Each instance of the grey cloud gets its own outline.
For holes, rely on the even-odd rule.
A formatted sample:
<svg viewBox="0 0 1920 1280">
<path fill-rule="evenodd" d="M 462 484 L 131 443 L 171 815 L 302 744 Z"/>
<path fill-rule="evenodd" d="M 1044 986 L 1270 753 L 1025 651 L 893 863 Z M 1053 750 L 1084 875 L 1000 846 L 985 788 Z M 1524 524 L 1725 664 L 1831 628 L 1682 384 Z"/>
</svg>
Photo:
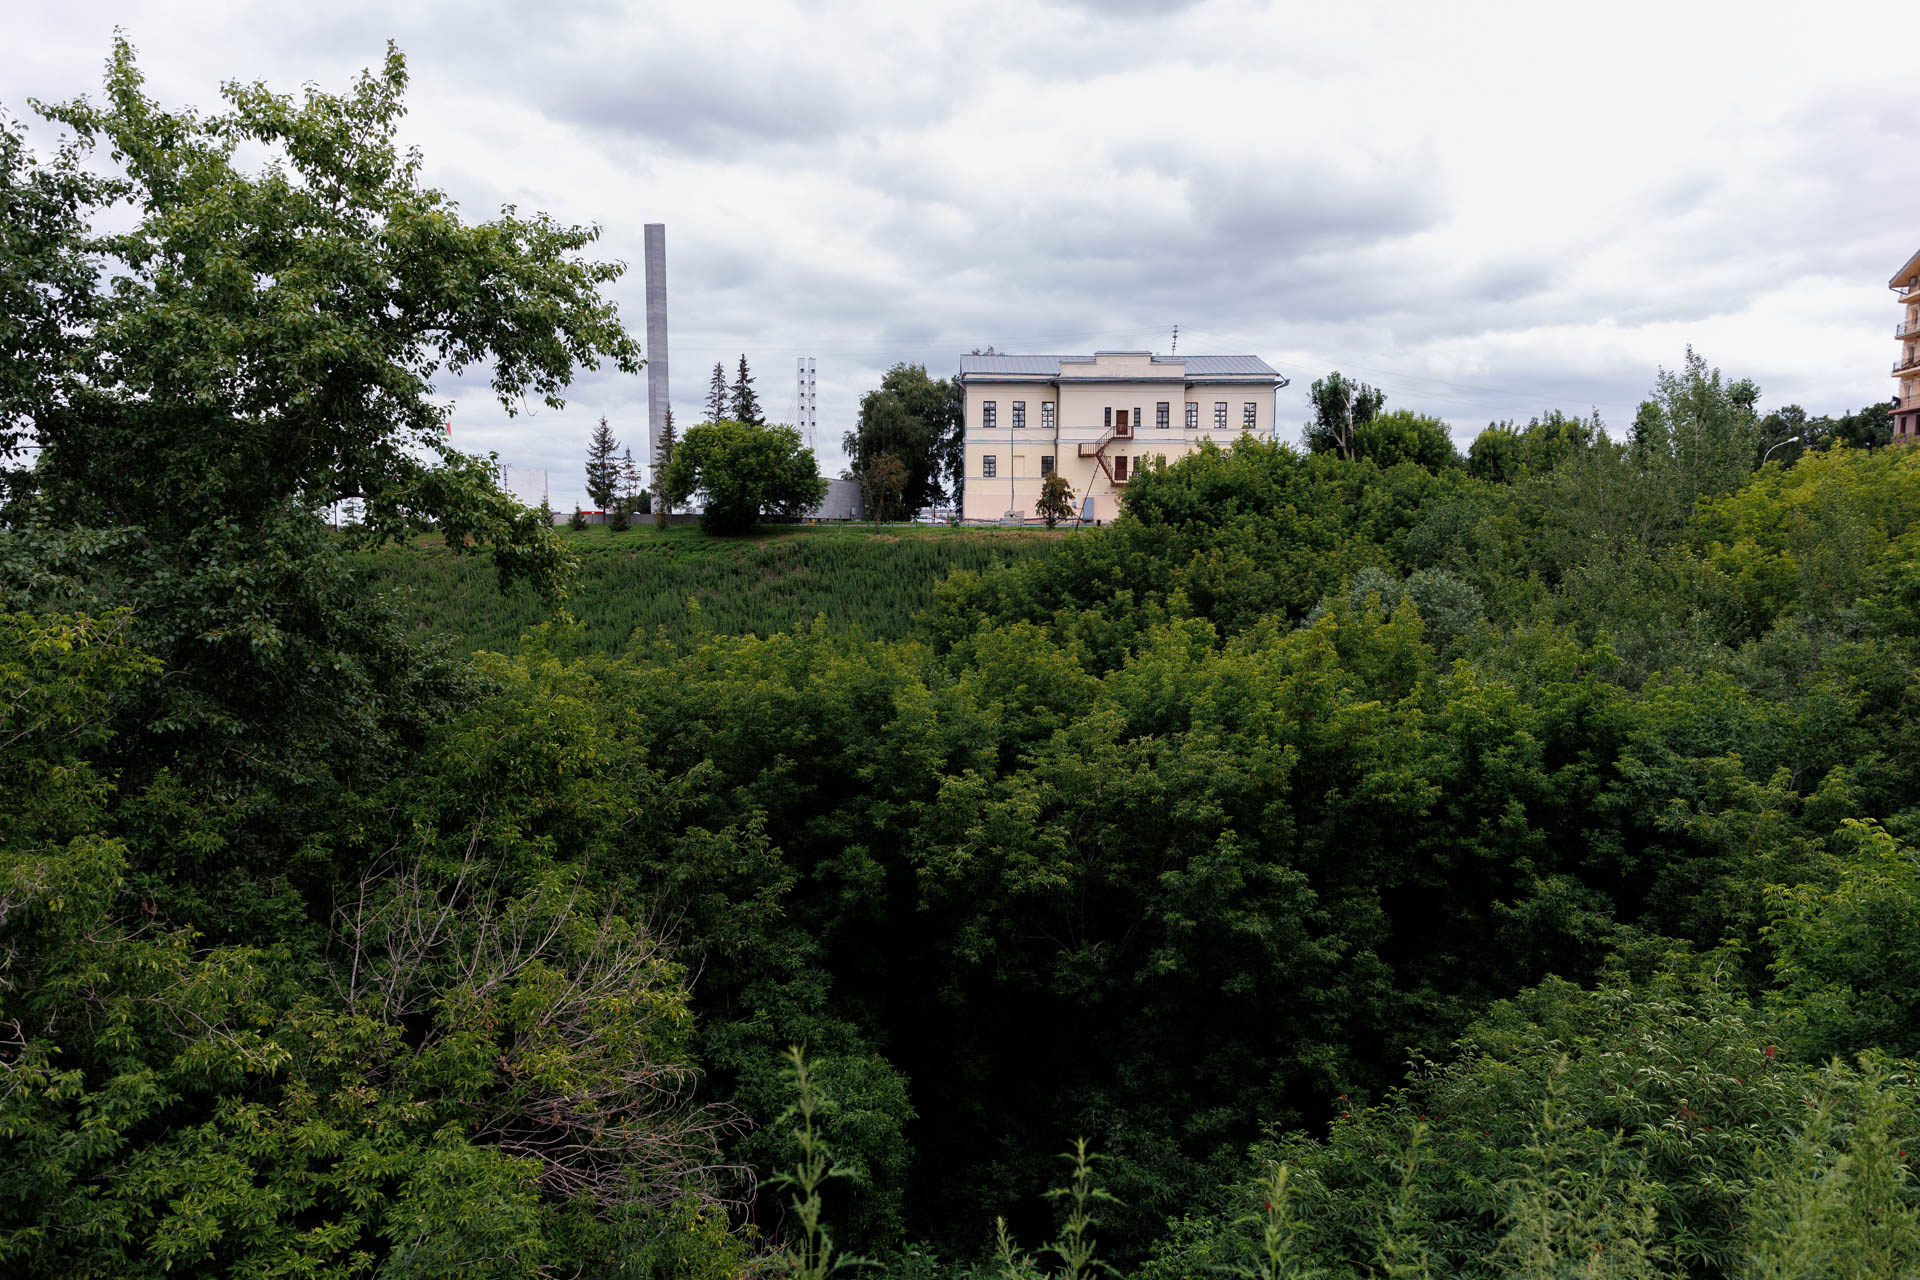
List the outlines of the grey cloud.
<svg viewBox="0 0 1920 1280">
<path fill-rule="evenodd" d="M 1102 17 L 1118 17 L 1130 19 L 1141 19 L 1170 16 L 1196 7 L 1203 0 L 1055 0 L 1057 7 L 1080 10 Z"/>
<path fill-rule="evenodd" d="M 841 85 L 815 69 L 800 64 L 771 75 L 762 69 L 746 72 L 679 58 L 660 58 L 623 68 L 600 68 L 551 81 L 540 99 L 543 110 L 560 119 L 601 130 L 640 135 L 687 153 L 724 154 L 752 143 L 795 143 L 824 140 L 849 128 L 857 116 Z"/>
<path fill-rule="evenodd" d="M 976 270 L 1016 285 L 1001 307 L 1018 300 L 1045 313 L 1109 314 L 1117 309 L 1154 319 L 1200 308 L 1244 320 L 1268 311 L 1302 263 L 1355 256 L 1437 225 L 1444 213 L 1429 193 L 1435 186 L 1422 162 L 1382 163 L 1348 173 L 1310 164 L 1290 173 L 1231 164 L 1161 148 L 1123 150 L 1113 161 L 1118 178 L 1100 188 L 1011 193 L 1008 198 L 966 198 L 959 193 L 905 204 L 877 238 L 892 254 L 927 265 L 932 276 L 959 282 Z M 1349 263 L 1328 293 L 1351 298 L 1354 272 Z M 962 213 L 961 219 L 932 216 L 941 208 Z M 1510 272 L 1497 282 L 1509 294 L 1514 287 Z"/>
</svg>

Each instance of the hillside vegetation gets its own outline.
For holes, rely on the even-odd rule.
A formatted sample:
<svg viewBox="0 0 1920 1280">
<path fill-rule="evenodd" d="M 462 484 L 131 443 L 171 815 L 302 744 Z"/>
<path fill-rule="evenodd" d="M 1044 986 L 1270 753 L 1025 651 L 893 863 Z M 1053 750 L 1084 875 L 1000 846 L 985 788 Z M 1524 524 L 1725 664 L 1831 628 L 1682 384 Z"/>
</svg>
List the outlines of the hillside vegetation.
<svg viewBox="0 0 1920 1280">
<path fill-rule="evenodd" d="M 770 634 L 809 627 L 818 618 L 834 631 L 857 627 L 870 637 L 904 637 L 915 615 L 933 605 L 935 585 L 954 569 L 981 571 L 1032 556 L 1063 535 L 1014 530 L 774 527 L 753 538 L 713 538 L 685 525 L 664 532 L 642 524 L 619 535 L 600 527 L 562 534 L 562 543 L 579 559 L 579 582 L 567 604 L 580 625 L 579 642 L 588 652 L 613 653 L 625 647 L 635 635 L 684 647 L 707 634 Z M 514 652 L 525 631 L 550 617 L 549 604 L 528 584 L 500 591 L 492 565 L 448 551 L 442 538 L 424 538 L 397 548 L 359 554 L 356 561 L 420 633 L 444 637 L 458 648 Z"/>
<path fill-rule="evenodd" d="M 1696 355 L 1657 376 L 1624 441 L 1566 416 L 1489 430 L 1464 464 L 1438 422 L 1410 413 L 1350 423 L 1319 453 L 1248 439 L 1138 472 L 1116 523 L 1055 538 L 791 533 L 756 543 L 571 541 L 499 492 L 489 463 L 450 450 L 433 380 L 482 368 L 502 406 L 555 402 L 580 364 L 639 370 L 639 351 L 600 292 L 622 269 L 584 256 L 597 231 L 514 214 L 469 227 L 396 142 L 405 67 L 397 52 L 343 96 L 230 83 L 221 117 L 166 112 L 119 41 L 101 100 L 48 108 L 76 141 L 38 161 L 0 124 L 0 286 L 12 324 L 0 373 L 0 844 L 0 1273 L 10 1276 L 825 1278 L 852 1255 L 905 1280 L 1281 1277 L 1351 1280 L 1896 1280 L 1920 1269 L 1920 449 L 1832 447 L 1768 459 L 1752 382 L 1727 382 Z M 508 653 L 513 618 L 450 573 L 483 555 L 549 617 Z M 461 644 L 434 639 L 385 587 L 406 572 L 428 579 Z M 347 498 L 368 514 L 344 539 L 318 513 Z M 357 554 L 436 532 L 455 550 Z"/>
</svg>

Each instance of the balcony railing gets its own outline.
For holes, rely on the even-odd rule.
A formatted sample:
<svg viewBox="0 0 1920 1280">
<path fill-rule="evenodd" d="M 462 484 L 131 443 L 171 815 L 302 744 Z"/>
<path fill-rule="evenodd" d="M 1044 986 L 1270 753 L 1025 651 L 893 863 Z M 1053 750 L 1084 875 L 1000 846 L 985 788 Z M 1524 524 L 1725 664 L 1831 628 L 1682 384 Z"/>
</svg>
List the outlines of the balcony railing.
<svg viewBox="0 0 1920 1280">
<path fill-rule="evenodd" d="M 1898 375 L 1905 371 L 1920 367 L 1920 352 L 1904 356 L 1892 366 L 1891 374 Z"/>
<path fill-rule="evenodd" d="M 1896 327 L 1896 339 L 1903 339 L 1911 336 L 1920 335 L 1920 319 L 1904 321 Z"/>
</svg>

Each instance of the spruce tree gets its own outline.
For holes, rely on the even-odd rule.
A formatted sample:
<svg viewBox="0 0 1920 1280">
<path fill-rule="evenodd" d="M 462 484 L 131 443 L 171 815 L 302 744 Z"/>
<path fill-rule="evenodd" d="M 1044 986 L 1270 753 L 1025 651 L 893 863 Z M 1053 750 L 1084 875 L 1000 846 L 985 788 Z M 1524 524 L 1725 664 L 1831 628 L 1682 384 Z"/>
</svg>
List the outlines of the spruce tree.
<svg viewBox="0 0 1920 1280">
<path fill-rule="evenodd" d="M 653 461 L 654 482 L 653 510 L 657 527 L 663 529 L 669 526 L 670 508 L 662 481 L 667 472 L 676 440 L 676 433 L 672 410 L 670 406 L 665 411 L 663 428 L 658 447 L 658 455 Z M 720 366 L 716 364 L 716 379 L 720 372 Z M 725 389 L 716 382 L 716 386 L 722 393 Z"/>
<path fill-rule="evenodd" d="M 630 447 L 624 451 L 624 455 L 619 467 L 619 494 L 618 501 L 620 509 L 629 514 L 637 510 L 639 495 L 642 487 L 640 470 L 634 461 Z"/>
<path fill-rule="evenodd" d="M 619 463 L 614 457 L 619 445 L 611 432 L 606 418 L 602 417 L 589 442 L 586 466 L 586 491 L 596 507 L 604 511 L 611 507 L 617 488 L 619 476 Z"/>
<path fill-rule="evenodd" d="M 737 376 L 730 389 L 731 403 L 731 418 L 736 421 L 753 425 L 764 425 L 747 360 L 743 352 L 740 358 Z"/>
<path fill-rule="evenodd" d="M 728 416 L 729 402 L 728 390 L 722 363 L 717 361 L 713 369 L 709 391 L 705 400 L 706 420 L 710 422 L 722 421 Z M 656 460 L 656 470 L 660 469 Z"/>
</svg>

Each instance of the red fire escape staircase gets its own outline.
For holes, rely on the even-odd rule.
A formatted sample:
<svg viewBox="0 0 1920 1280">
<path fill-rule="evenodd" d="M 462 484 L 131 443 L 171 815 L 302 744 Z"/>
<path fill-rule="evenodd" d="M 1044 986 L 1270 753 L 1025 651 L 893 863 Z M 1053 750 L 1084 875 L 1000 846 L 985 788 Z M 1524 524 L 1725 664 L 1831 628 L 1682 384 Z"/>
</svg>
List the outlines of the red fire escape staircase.
<svg viewBox="0 0 1920 1280">
<path fill-rule="evenodd" d="M 1129 440 L 1133 437 L 1131 424 L 1111 426 L 1098 441 L 1091 443 L 1083 441 L 1077 445 L 1078 455 L 1083 458 L 1092 457 L 1096 462 L 1110 484 L 1115 487 L 1124 487 L 1128 480 L 1116 478 L 1106 454 L 1107 448 L 1116 440 Z"/>
</svg>

